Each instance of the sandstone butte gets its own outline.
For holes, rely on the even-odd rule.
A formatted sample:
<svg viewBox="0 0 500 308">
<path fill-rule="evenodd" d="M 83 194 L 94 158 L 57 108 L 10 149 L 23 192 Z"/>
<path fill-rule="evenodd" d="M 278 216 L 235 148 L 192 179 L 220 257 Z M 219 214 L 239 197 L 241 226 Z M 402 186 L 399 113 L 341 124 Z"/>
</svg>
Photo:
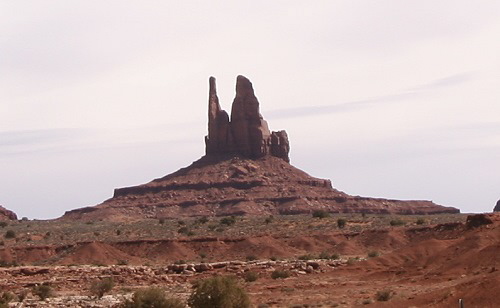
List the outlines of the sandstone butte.
<svg viewBox="0 0 500 308">
<path fill-rule="evenodd" d="M 243 76 L 237 76 L 236 91 L 230 116 L 220 107 L 214 77 L 209 78 L 208 121 L 208 134 L 205 138 L 206 154 L 189 166 L 175 172 L 142 185 L 115 189 L 113 197 L 96 206 L 86 207 L 67 211 L 60 219 L 106 220 L 123 221 L 150 218 L 197 216 L 296 214 L 310 213 L 316 209 L 334 213 L 424 214 L 451 213 L 458 213 L 459 209 L 438 205 L 430 201 L 417 200 L 407 201 L 352 196 L 333 188 L 330 180 L 315 178 L 289 164 L 289 140 L 285 131 L 271 132 L 259 109 L 259 102 L 256 96 L 251 82 Z"/>
<path fill-rule="evenodd" d="M 498 200 L 496 204 L 496 206 L 495 206 L 493 211 L 496 212 L 500 212 L 500 200 Z"/>
<path fill-rule="evenodd" d="M 16 220 L 18 219 L 16 214 L 12 211 L 7 209 L 0 205 L 0 221 L 11 220 Z"/>
</svg>

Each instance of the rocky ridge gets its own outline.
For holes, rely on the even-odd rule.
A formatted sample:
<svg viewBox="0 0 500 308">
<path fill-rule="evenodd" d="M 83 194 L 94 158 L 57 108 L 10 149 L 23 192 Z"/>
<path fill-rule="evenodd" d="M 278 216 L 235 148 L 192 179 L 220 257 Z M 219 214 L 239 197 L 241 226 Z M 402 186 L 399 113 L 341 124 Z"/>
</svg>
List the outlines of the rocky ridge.
<svg viewBox="0 0 500 308">
<path fill-rule="evenodd" d="M 16 214 L 12 211 L 7 209 L 0 205 L 0 220 L 16 220 L 18 219 Z"/>
<path fill-rule="evenodd" d="M 496 212 L 500 212 L 500 200 L 498 200 L 496 204 L 496 206 L 495 206 L 493 211 Z"/>
<path fill-rule="evenodd" d="M 352 196 L 333 188 L 330 180 L 315 178 L 289 164 L 289 141 L 285 131 L 271 132 L 259 111 L 259 104 L 250 81 L 242 76 L 238 76 L 236 86 L 236 96 L 232 105 L 231 118 L 220 106 L 216 91 L 215 78 L 211 77 L 209 81 L 208 136 L 205 137 L 206 155 L 189 166 L 171 174 L 142 185 L 116 189 L 113 197 L 99 205 L 69 211 L 64 214 L 63 219 L 102 219 L 120 221 L 137 219 L 188 216 L 258 215 L 310 213 L 315 210 L 322 210 L 335 213 L 351 213 L 358 212 L 388 214 L 421 214 L 454 213 L 460 212 L 456 208 L 440 206 L 430 201 L 421 200 L 405 201 L 387 199 Z"/>
</svg>

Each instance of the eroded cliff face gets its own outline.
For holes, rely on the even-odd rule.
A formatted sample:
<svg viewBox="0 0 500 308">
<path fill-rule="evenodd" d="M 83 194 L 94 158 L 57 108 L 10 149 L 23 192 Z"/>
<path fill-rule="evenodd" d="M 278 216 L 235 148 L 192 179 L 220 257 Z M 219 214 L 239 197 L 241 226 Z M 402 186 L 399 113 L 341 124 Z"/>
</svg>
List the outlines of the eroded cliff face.
<svg viewBox="0 0 500 308">
<path fill-rule="evenodd" d="M 493 211 L 496 212 L 500 212 L 500 200 L 498 200 L 496 204 L 496 206 L 495 206 Z"/>
<path fill-rule="evenodd" d="M 7 209 L 0 205 L 0 220 L 16 220 L 18 219 L 16 214 L 12 211 Z"/>
<path fill-rule="evenodd" d="M 217 155 L 236 154 L 242 157 L 254 159 L 269 155 L 278 157 L 289 163 L 289 144 L 288 137 L 285 131 L 270 132 L 268 125 L 260 113 L 258 100 L 254 93 L 252 83 L 245 77 L 241 75 L 237 77 L 236 88 L 236 95 L 232 104 L 231 117 L 225 111 L 221 109 L 216 90 L 215 77 L 210 77 L 209 82 L 208 136 L 205 137 L 206 147 L 206 155 L 217 156 Z"/>
</svg>

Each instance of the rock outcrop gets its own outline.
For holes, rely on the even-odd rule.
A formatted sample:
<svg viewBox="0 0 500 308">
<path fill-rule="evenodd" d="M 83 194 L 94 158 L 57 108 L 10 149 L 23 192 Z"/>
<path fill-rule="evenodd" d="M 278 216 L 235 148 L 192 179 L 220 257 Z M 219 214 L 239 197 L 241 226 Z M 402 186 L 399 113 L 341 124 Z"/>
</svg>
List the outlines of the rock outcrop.
<svg viewBox="0 0 500 308">
<path fill-rule="evenodd" d="M 260 113 L 258 100 L 254 93 L 252 84 L 245 76 L 238 76 L 236 86 L 236 95 L 232 104 L 231 117 L 225 111 L 221 109 L 216 90 L 215 77 L 210 77 L 209 82 L 208 136 L 205 137 L 206 147 L 206 154 L 212 156 L 231 154 L 235 154 L 243 157 L 254 159 L 269 155 L 275 156 L 283 159 L 289 163 L 289 144 L 288 137 L 285 131 L 270 132 L 268 125 Z"/>
<path fill-rule="evenodd" d="M 496 206 L 495 206 L 493 211 L 496 212 L 500 212 L 500 200 L 498 200 L 496 204 Z"/>
<path fill-rule="evenodd" d="M 0 220 L 16 220 L 18 219 L 16 214 L 12 211 L 7 209 L 0 205 Z"/>
<path fill-rule="evenodd" d="M 237 76 L 236 95 L 232 107 L 231 116 L 225 111 L 221 109 L 216 91 L 215 78 L 211 77 L 209 81 L 208 136 L 205 137 L 206 147 L 206 155 L 191 165 L 166 176 L 138 186 L 116 189 L 112 198 L 97 206 L 82 208 L 66 212 L 62 219 L 83 219 L 88 220 L 105 219 L 118 221 L 151 218 L 194 216 L 295 214 L 310 213 L 316 209 L 336 213 L 424 214 L 451 213 L 460 212 L 456 208 L 437 205 L 430 201 L 417 200 L 407 201 L 352 196 L 333 188 L 329 180 L 315 178 L 289 164 L 289 140 L 285 131 L 271 132 L 259 111 L 259 104 L 250 81 L 242 76 Z"/>
</svg>

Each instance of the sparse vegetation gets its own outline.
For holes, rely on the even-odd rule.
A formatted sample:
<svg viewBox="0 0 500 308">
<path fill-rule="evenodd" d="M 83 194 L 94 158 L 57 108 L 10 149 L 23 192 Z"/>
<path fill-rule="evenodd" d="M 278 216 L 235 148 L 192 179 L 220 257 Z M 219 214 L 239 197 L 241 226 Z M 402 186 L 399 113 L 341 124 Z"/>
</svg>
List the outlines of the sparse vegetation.
<svg viewBox="0 0 500 308">
<path fill-rule="evenodd" d="M 394 219 L 390 221 L 390 225 L 393 226 L 404 226 L 405 224 L 405 222 L 403 220 L 399 219 Z"/>
<path fill-rule="evenodd" d="M 337 225 L 339 229 L 341 229 L 345 228 L 347 221 L 344 219 L 343 218 L 339 218 L 338 220 L 337 218 Z"/>
<path fill-rule="evenodd" d="M 418 225 L 422 225 L 426 223 L 425 219 L 421 218 L 419 218 L 416 220 L 416 224 Z"/>
<path fill-rule="evenodd" d="M 203 216 L 201 217 L 197 219 L 196 219 L 195 223 L 200 224 L 204 224 L 208 222 L 209 222 L 209 220 L 207 216 Z"/>
<path fill-rule="evenodd" d="M 324 210 L 314 210 L 312 213 L 312 217 L 316 218 L 320 218 L 320 219 L 329 217 L 330 215 L 329 213 Z"/>
<path fill-rule="evenodd" d="M 0 227 L 3 228 L 9 225 L 8 224 L 6 221 L 5 221 L 0 221 Z"/>
<path fill-rule="evenodd" d="M 274 279 L 284 279 L 289 277 L 290 275 L 291 274 L 287 271 L 283 270 L 276 270 L 271 273 L 271 278 Z"/>
<path fill-rule="evenodd" d="M 4 236 L 7 239 L 11 239 L 16 238 L 16 234 L 13 230 L 10 230 L 6 231 L 6 232 Z"/>
<path fill-rule="evenodd" d="M 221 307 L 230 308 L 245 308 L 250 307 L 250 300 L 245 290 L 238 285 L 236 279 L 230 276 L 221 276 L 210 278 L 196 282 L 194 286 L 194 290 L 188 301 L 189 306 L 193 308 L 217 308 Z"/>
<path fill-rule="evenodd" d="M 234 216 L 230 216 L 228 217 L 224 217 L 220 220 L 220 224 L 226 225 L 230 226 L 235 224 L 236 222 L 236 217 Z"/>
<path fill-rule="evenodd" d="M 97 298 L 101 298 L 107 293 L 111 291 L 114 286 L 114 282 L 112 278 L 102 278 L 104 279 L 94 281 L 91 285 L 90 287 L 90 291 L 92 295 L 96 296 Z"/>
<path fill-rule="evenodd" d="M 305 261 L 310 260 L 315 258 L 310 254 L 304 254 L 306 255 L 302 255 L 298 257 L 298 261 L 299 260 Z"/>
<path fill-rule="evenodd" d="M 274 217 L 275 216 L 271 215 L 267 217 L 266 217 L 264 222 L 267 224 L 269 224 L 273 222 L 274 221 Z"/>
<path fill-rule="evenodd" d="M 246 260 L 249 261 L 253 261 L 258 259 L 257 256 L 253 255 L 248 255 L 247 257 L 246 255 Z"/>
<path fill-rule="evenodd" d="M 45 300 L 45 299 L 53 296 L 53 291 L 51 286 L 47 284 L 40 284 L 42 285 L 35 286 L 32 290 L 32 294 L 39 297 L 41 300 Z"/>
<path fill-rule="evenodd" d="M 378 291 L 375 296 L 377 301 L 389 301 L 392 297 L 392 291 L 388 290 L 381 290 L 383 291 Z"/>
<path fill-rule="evenodd" d="M 258 273 L 257 273 L 253 271 L 248 271 L 244 273 L 244 280 L 247 282 L 253 282 L 257 280 L 259 276 Z"/>
<path fill-rule="evenodd" d="M 124 308 L 185 308 L 186 305 L 180 300 L 175 298 L 168 298 L 164 291 L 161 289 L 153 287 L 148 288 L 140 290 L 134 292 L 132 299 L 125 302 L 122 306 Z"/>
<path fill-rule="evenodd" d="M 379 256 L 379 252 L 375 251 L 372 251 L 368 252 L 367 256 L 370 258 L 378 257 Z"/>
</svg>

